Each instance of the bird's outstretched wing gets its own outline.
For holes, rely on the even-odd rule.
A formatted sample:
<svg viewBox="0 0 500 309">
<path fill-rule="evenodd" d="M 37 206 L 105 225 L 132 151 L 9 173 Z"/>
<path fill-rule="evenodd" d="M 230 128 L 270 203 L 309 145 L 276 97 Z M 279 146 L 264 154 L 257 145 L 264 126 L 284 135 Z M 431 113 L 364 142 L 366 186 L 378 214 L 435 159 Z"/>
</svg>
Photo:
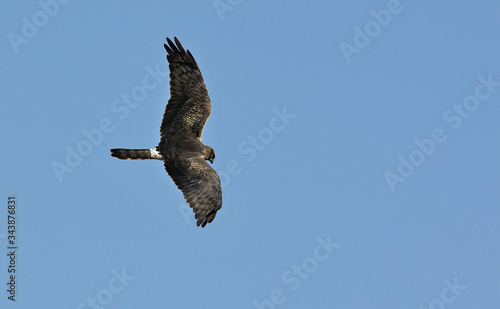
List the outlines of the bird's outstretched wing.
<svg viewBox="0 0 500 309">
<path fill-rule="evenodd" d="M 195 214 L 197 221 L 197 225 L 203 227 L 208 223 L 212 222 L 216 215 L 216 212 L 222 207 L 222 195 L 220 178 L 213 168 L 201 157 L 193 157 L 185 158 L 186 157 L 175 160 L 165 160 L 164 164 L 167 171 L 178 188 L 182 191 L 185 198 Z"/>
<path fill-rule="evenodd" d="M 160 134 L 163 140 L 169 134 L 173 132 L 191 132 L 195 138 L 201 139 L 203 128 L 211 113 L 211 105 L 209 96 L 202 75 L 194 58 L 189 51 L 184 49 L 178 39 L 174 38 L 175 44 L 167 37 L 168 45 L 164 44 L 165 49 L 168 52 L 167 59 L 169 63 L 170 77 L 170 90 L 171 96 L 166 107 L 160 130 Z"/>
</svg>

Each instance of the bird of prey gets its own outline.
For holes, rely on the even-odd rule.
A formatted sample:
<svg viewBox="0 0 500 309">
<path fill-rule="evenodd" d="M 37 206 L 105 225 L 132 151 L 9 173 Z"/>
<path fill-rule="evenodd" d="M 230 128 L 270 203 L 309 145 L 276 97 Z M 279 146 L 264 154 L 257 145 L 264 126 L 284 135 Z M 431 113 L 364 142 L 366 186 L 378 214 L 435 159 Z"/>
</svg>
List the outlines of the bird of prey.
<svg viewBox="0 0 500 309">
<path fill-rule="evenodd" d="M 206 224 L 212 222 L 222 205 L 222 195 L 220 178 L 217 173 L 206 161 L 213 163 L 215 156 L 214 150 L 201 142 L 202 132 L 205 124 L 211 113 L 211 103 L 208 92 L 198 65 L 189 50 L 185 50 L 177 38 L 174 38 L 175 44 L 167 37 L 167 44 L 163 44 L 166 50 L 170 73 L 170 98 L 167 104 L 160 129 L 160 140 L 159 145 L 150 149 L 111 149 L 111 156 L 125 160 L 159 159 L 163 161 L 166 170 L 176 185 L 181 191 L 195 214 L 197 226 L 205 227 Z"/>
</svg>

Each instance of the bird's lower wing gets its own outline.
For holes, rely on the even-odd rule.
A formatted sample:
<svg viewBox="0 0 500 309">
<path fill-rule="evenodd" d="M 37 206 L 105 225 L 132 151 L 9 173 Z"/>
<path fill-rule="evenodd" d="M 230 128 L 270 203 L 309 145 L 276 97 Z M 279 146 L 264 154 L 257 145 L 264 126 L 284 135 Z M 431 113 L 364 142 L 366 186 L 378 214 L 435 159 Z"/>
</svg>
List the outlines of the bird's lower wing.
<svg viewBox="0 0 500 309">
<path fill-rule="evenodd" d="M 185 198 L 195 214 L 197 221 L 197 225 L 203 227 L 208 223 L 212 222 L 216 215 L 216 212 L 222 207 L 222 195 L 220 178 L 215 170 L 204 160 L 198 157 L 192 157 L 188 158 L 181 158 L 174 160 L 165 160 L 165 166 L 166 170 L 171 177 L 178 188 L 182 191 Z"/>
</svg>

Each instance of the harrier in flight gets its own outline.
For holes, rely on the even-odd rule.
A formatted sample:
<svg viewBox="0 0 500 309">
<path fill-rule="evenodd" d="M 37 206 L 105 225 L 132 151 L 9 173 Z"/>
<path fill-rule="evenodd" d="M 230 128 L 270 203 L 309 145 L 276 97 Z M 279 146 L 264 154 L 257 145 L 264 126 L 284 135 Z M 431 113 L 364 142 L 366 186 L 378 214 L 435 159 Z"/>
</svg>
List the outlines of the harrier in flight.
<svg viewBox="0 0 500 309">
<path fill-rule="evenodd" d="M 155 159 L 163 161 L 166 170 L 176 185 L 181 191 L 195 214 L 197 226 L 205 227 L 206 224 L 212 222 L 222 205 L 222 195 L 220 178 L 217 173 L 206 161 L 213 163 L 215 156 L 214 150 L 201 142 L 202 132 L 205 124 L 211 113 L 211 104 L 207 89 L 196 61 L 189 51 L 184 49 L 178 39 L 174 38 L 175 43 L 167 38 L 168 45 L 164 44 L 166 50 L 170 73 L 170 92 L 171 96 L 167 104 L 160 129 L 160 140 L 159 145 L 150 149 L 111 149 L 111 156 L 126 160 L 132 160 Z"/>
</svg>

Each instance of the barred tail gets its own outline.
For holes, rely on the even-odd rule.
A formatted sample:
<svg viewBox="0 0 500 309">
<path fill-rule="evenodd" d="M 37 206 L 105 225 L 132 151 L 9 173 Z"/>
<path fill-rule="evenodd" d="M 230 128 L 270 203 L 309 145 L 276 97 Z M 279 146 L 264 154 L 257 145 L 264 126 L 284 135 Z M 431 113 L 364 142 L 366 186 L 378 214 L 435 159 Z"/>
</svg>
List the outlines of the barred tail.
<svg viewBox="0 0 500 309">
<path fill-rule="evenodd" d="M 158 147 L 150 149 L 111 149 L 111 156 L 124 160 L 138 160 L 153 159 L 164 160 L 158 150 Z"/>
</svg>

